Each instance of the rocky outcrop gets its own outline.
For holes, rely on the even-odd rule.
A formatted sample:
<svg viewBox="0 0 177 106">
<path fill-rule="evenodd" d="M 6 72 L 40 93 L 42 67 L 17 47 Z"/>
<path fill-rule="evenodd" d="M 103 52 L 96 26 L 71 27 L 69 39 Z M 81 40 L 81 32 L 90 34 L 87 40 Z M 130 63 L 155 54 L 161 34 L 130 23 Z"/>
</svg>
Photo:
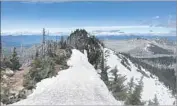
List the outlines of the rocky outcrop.
<svg viewBox="0 0 177 106">
<path fill-rule="evenodd" d="M 95 36 L 92 36 L 83 29 L 77 29 L 77 30 L 70 34 L 70 35 L 67 39 L 67 44 L 68 46 L 79 50 L 80 50 L 83 54 L 85 49 L 87 52 L 87 56 L 90 63 L 96 67 L 94 68 L 97 68 L 97 64 L 99 63 L 102 53 L 102 49 L 103 45 Z"/>
</svg>

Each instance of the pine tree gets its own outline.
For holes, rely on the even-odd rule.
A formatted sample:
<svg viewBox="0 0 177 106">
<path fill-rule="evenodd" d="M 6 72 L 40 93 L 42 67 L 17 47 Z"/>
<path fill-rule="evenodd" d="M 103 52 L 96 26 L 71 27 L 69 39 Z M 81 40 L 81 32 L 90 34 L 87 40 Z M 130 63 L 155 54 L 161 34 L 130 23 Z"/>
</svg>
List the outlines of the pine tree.
<svg viewBox="0 0 177 106">
<path fill-rule="evenodd" d="M 144 104 L 141 100 L 141 95 L 143 88 L 143 76 L 140 80 L 138 85 L 136 85 L 134 90 L 132 91 L 131 92 L 132 88 L 130 89 L 129 90 L 129 96 L 126 101 L 125 104 L 130 105 L 143 105 Z"/>
<path fill-rule="evenodd" d="M 127 88 L 124 84 L 124 82 L 126 79 L 126 77 L 124 76 L 120 76 L 122 75 L 118 74 L 118 70 L 116 66 L 113 70 L 110 71 L 112 72 L 114 76 L 114 80 L 110 82 L 110 89 L 112 92 L 114 97 L 118 100 L 122 100 L 122 101 L 126 99 L 127 93 Z"/>
<path fill-rule="evenodd" d="M 110 67 L 108 66 L 105 67 L 104 60 L 104 55 L 102 53 L 101 64 L 101 71 L 102 69 L 101 74 L 101 78 L 104 82 L 107 86 L 108 84 L 108 77 L 107 72 Z"/>
<path fill-rule="evenodd" d="M 109 68 L 107 65 L 101 72 L 101 78 L 108 87 L 108 83 L 109 85 L 108 80 L 109 82 L 107 72 L 107 71 Z"/>
<path fill-rule="evenodd" d="M 10 60 L 11 64 L 11 67 L 10 67 L 13 71 L 18 70 L 19 70 L 19 69 L 21 66 L 19 62 L 18 56 L 17 55 L 16 48 L 14 47 L 12 55 Z"/>
<path fill-rule="evenodd" d="M 132 97 L 131 104 L 134 105 L 142 105 L 143 103 L 141 101 L 141 94 L 143 86 L 143 80 L 142 82 L 143 78 L 142 76 L 141 80 L 140 80 L 138 85 L 136 86 L 134 91 L 133 92 L 132 96 L 130 97 Z"/>
<path fill-rule="evenodd" d="M 155 105 L 153 106 L 158 106 L 159 104 L 157 97 L 156 93 L 155 96 L 152 102 L 150 99 L 148 105 L 150 106 Z"/>
<path fill-rule="evenodd" d="M 36 60 L 39 56 L 38 50 L 36 50 L 35 58 Z"/>
<path fill-rule="evenodd" d="M 131 96 L 133 92 L 134 84 L 134 79 L 133 76 L 128 84 L 129 86 L 127 97 L 125 103 L 125 104 L 129 105 L 130 104 Z"/>
<path fill-rule="evenodd" d="M 131 94 L 134 86 L 134 78 L 133 76 L 128 84 L 129 84 L 129 94 Z"/>
<path fill-rule="evenodd" d="M 66 45 L 66 41 L 65 41 L 63 36 L 61 36 L 60 44 L 61 48 L 61 49 L 65 49 L 67 44 Z"/>
<path fill-rule="evenodd" d="M 150 99 L 148 102 L 148 106 L 152 106 L 153 104 L 153 103 Z"/>
<path fill-rule="evenodd" d="M 155 105 L 159 105 L 158 98 L 157 100 L 157 95 L 155 95 L 154 100 L 153 100 Z"/>
</svg>

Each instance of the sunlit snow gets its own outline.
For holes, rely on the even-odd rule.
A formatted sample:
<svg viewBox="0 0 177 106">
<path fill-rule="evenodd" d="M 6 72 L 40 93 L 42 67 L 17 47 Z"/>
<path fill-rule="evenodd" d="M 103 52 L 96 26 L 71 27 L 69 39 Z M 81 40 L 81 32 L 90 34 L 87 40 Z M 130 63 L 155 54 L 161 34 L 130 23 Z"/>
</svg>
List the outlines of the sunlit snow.
<svg viewBox="0 0 177 106">
<path fill-rule="evenodd" d="M 72 55 L 69 61 L 68 62 L 68 66 L 69 64 L 70 68 L 59 72 L 57 76 L 52 78 L 48 78 L 43 80 L 37 84 L 37 87 L 32 94 L 25 99 L 13 104 L 14 105 L 120 105 L 120 102 L 114 99 L 114 98 L 108 90 L 106 86 L 103 81 L 102 81 L 94 68 L 88 61 L 87 57 L 79 51 L 74 49 L 73 51 L 72 49 Z"/>
<path fill-rule="evenodd" d="M 172 94 L 167 87 L 160 82 L 159 83 L 158 77 L 154 76 L 152 77 L 154 78 L 148 77 L 144 77 L 143 80 L 144 85 L 142 95 L 142 100 L 144 101 L 148 101 L 154 99 L 155 93 L 157 96 L 158 100 L 161 106 L 162 105 L 173 105 L 173 103 L 175 100 L 175 99 L 172 95 Z M 116 66 L 119 71 L 118 73 L 122 75 L 126 75 L 127 80 L 126 80 L 125 84 L 127 85 L 127 84 L 133 76 L 134 77 L 136 85 L 140 78 L 141 80 L 142 74 L 136 70 L 138 69 L 128 58 L 129 65 L 130 63 L 131 71 L 127 69 L 124 65 L 122 65 L 120 56 L 124 56 L 119 54 L 119 58 L 113 51 L 109 49 L 105 49 L 105 54 L 107 62 L 107 65 L 111 67 L 110 70 L 108 71 L 109 77 L 110 79 L 112 76 L 113 75 L 109 72 L 112 69 Z M 143 71 L 149 76 L 150 76 L 150 72 L 149 72 L 142 68 L 142 72 Z"/>
</svg>

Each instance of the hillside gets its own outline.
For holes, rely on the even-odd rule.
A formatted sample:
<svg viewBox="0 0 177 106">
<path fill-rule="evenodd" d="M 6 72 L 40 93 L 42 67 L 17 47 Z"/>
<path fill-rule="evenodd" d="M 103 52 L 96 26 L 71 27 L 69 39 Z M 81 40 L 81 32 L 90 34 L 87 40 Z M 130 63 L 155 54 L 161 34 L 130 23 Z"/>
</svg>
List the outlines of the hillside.
<svg viewBox="0 0 177 106">
<path fill-rule="evenodd" d="M 60 71 L 56 77 L 49 78 L 45 79 L 38 83 L 36 88 L 33 93 L 24 100 L 21 101 L 14 104 L 15 105 L 23 105 L 27 104 L 42 105 L 42 103 L 51 105 L 52 104 L 66 105 L 77 104 L 91 104 L 95 105 L 102 104 L 112 104 L 117 103 L 115 102 L 109 102 L 112 101 L 116 101 L 113 99 L 114 100 L 109 99 L 114 97 L 109 96 L 107 95 L 111 95 L 111 90 L 110 93 L 107 89 L 106 85 L 101 81 L 100 76 L 94 68 L 88 61 L 87 56 L 83 54 L 77 50 L 72 50 L 72 55 L 68 62 L 67 62 L 70 67 L 69 69 L 64 70 Z M 135 80 L 135 84 L 138 84 L 138 81 L 142 78 L 140 77 L 144 76 L 143 80 L 143 84 L 142 101 L 145 101 L 147 105 L 149 100 L 153 100 L 153 99 L 156 94 L 160 105 L 173 105 L 173 104 L 175 100 L 174 95 L 172 95 L 172 91 L 166 86 L 164 85 L 163 81 L 159 81 L 159 76 L 155 75 L 149 70 L 145 69 L 141 64 L 138 65 L 124 54 L 117 54 L 113 51 L 109 49 L 105 48 L 104 50 L 105 54 L 105 59 L 106 63 L 104 63 L 110 67 L 108 71 L 108 77 L 110 82 L 114 76 L 110 69 L 114 69 L 116 65 L 119 71 L 117 74 L 125 75 L 126 76 L 126 80 L 123 85 L 128 86 L 129 81 L 133 77 Z M 116 102 L 119 103 L 117 104 L 123 103 L 123 102 Z M 51 98 L 55 98 L 56 99 L 49 99 Z M 148 88 L 151 87 L 151 89 Z M 140 66 L 141 68 L 138 67 Z M 63 88 L 68 88 L 66 89 Z"/>
<path fill-rule="evenodd" d="M 106 104 L 111 105 L 115 104 L 142 105 L 147 105 L 156 98 L 156 104 L 163 105 L 173 105 L 175 100 L 175 82 L 176 84 L 174 67 L 176 63 L 176 59 L 170 51 L 175 44 L 160 40 L 152 41 L 145 39 L 139 39 L 123 40 L 116 44 L 119 48 L 120 44 L 123 44 L 119 51 L 115 51 L 108 49 L 108 45 L 104 46 L 102 42 L 94 36 L 90 35 L 85 29 L 78 29 L 73 32 L 66 38 L 61 37 L 61 41 L 46 40 L 45 45 L 34 45 L 31 47 L 26 49 L 18 56 L 21 64 L 29 68 L 27 72 L 16 70 L 15 69 L 13 77 L 18 76 L 18 73 L 22 73 L 21 75 L 20 86 L 23 86 L 23 89 L 18 91 L 14 94 L 5 94 L 9 92 L 2 92 L 4 97 L 2 102 L 6 104 L 23 105 L 39 105 L 46 104 L 50 105 L 55 104 L 62 105 L 75 105 L 79 104 L 83 105 L 87 105 L 91 104 L 96 105 Z M 141 52 L 141 56 L 133 53 L 140 53 L 136 50 L 144 50 L 145 45 L 147 52 Z M 5 59 L 3 69 L 6 71 L 8 59 Z M 128 43 L 131 47 L 127 48 L 124 46 Z M 135 80 L 130 84 L 132 77 Z M 150 53 L 147 57 L 144 53 Z M 157 55 L 156 57 L 155 50 L 157 50 Z M 9 90 L 13 89 L 6 86 Z M 162 57 L 158 56 L 162 53 Z M 23 92 L 22 96 L 20 92 Z M 132 101 L 128 100 L 132 98 Z"/>
<path fill-rule="evenodd" d="M 120 105 L 120 103 L 114 99 L 114 98 L 108 90 L 106 86 L 100 78 L 93 66 L 89 63 L 87 57 L 83 54 L 77 50 L 73 49 L 75 50 L 72 50 L 72 55 L 69 61 L 68 60 L 68 64 L 70 67 L 69 69 L 59 72 L 57 76 L 55 77 L 45 79 L 38 83 L 37 86 L 36 90 L 26 99 L 21 101 L 14 104 L 13 105 L 64 105 Z"/>
<path fill-rule="evenodd" d="M 153 99 L 156 94 L 160 105 L 173 105 L 175 98 L 173 94 L 172 96 L 172 91 L 168 89 L 168 87 L 163 84 L 163 81 L 159 81 L 159 76 L 153 74 L 151 70 L 146 69 L 145 70 L 141 64 L 138 64 L 131 60 L 127 57 L 121 54 L 115 54 L 117 53 L 109 49 L 105 49 L 105 57 L 107 62 L 106 63 L 110 68 L 108 71 L 108 76 L 111 81 L 112 76 L 113 77 L 114 77 L 112 72 L 110 70 L 116 67 L 117 66 L 118 71 L 119 69 L 119 73 L 117 74 L 125 75 L 127 80 L 125 81 L 125 85 L 128 85 L 128 83 L 132 77 L 135 79 L 135 83 L 137 84 L 139 80 L 140 80 L 142 76 L 144 76 L 143 81 L 144 87 L 143 85 L 142 100 L 144 101 L 148 101 Z"/>
<path fill-rule="evenodd" d="M 176 51 L 176 42 L 171 41 L 166 39 L 149 39 L 141 38 L 137 38 L 135 39 L 131 39 L 125 40 L 127 39 L 121 40 L 104 40 L 105 46 L 114 50 L 117 52 L 129 53 L 131 55 L 137 57 L 150 57 L 154 56 L 154 57 L 164 56 L 168 56 L 175 55 Z"/>
</svg>

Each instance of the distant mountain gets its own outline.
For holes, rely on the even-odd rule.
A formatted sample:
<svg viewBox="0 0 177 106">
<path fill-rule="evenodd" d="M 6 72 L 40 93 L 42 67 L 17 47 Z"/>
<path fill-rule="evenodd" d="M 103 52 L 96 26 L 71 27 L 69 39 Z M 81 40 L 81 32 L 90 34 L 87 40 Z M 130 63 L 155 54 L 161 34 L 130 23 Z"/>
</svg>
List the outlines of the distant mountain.
<svg viewBox="0 0 177 106">
<path fill-rule="evenodd" d="M 156 44 L 152 43 L 150 47 L 147 47 L 149 51 L 157 50 L 154 48 L 158 48 L 158 51 L 163 51 L 159 54 L 163 54 L 164 52 L 170 54 L 173 52 L 171 51 L 165 51 L 167 50 L 160 46 L 159 45 L 173 45 L 176 44 L 176 36 L 139 36 L 133 35 L 129 36 L 125 35 L 118 36 L 112 35 L 104 35 L 100 36 L 97 36 L 95 37 L 105 42 L 105 45 L 119 52 L 119 51 L 124 52 L 125 49 L 127 49 L 132 52 L 133 55 L 134 51 L 136 53 L 141 54 L 141 50 L 146 50 L 142 48 L 145 48 L 150 44 L 147 43 L 148 39 L 150 42 L 153 38 L 153 41 L 159 44 L 158 47 Z M 20 52 L 21 46 L 22 44 L 23 48 L 28 48 L 34 45 L 35 44 L 40 44 L 42 40 L 42 36 L 40 35 L 23 35 L 21 36 L 0 36 L 2 37 L 2 41 L 3 53 L 7 54 L 8 55 L 13 47 L 16 47 L 18 52 L 19 50 Z M 46 40 L 52 40 L 56 41 L 57 40 L 59 41 L 61 37 L 62 36 L 46 36 Z M 133 46 L 133 42 L 138 42 L 142 40 L 145 40 L 140 43 L 138 43 L 134 44 L 136 46 Z M 69 36 L 65 35 L 64 38 L 65 38 Z M 172 48 L 173 50 L 177 50 L 173 47 Z M 156 46 L 156 47 L 152 47 L 154 44 Z M 155 52 L 153 53 L 157 54 L 159 53 Z M 132 43 L 129 42 L 132 40 Z M 137 47 L 136 49 L 133 47 Z M 111 42 L 108 41 L 111 40 Z M 126 45 L 129 44 L 129 46 Z M 168 46 L 169 47 L 171 48 L 172 47 Z M 115 44 L 115 49 L 114 47 Z M 146 41 L 146 45 L 145 43 Z M 143 53 L 145 53 L 144 51 Z"/>
<path fill-rule="evenodd" d="M 137 39 L 132 39 L 116 40 L 104 40 L 104 42 L 107 47 L 112 49 L 118 52 L 122 52 L 131 54 L 133 56 L 146 57 L 150 56 L 150 57 L 154 56 L 173 55 L 176 53 L 176 42 L 168 40 L 169 39 L 165 39 L 159 38 L 153 39 L 139 38 L 135 38 Z"/>
<path fill-rule="evenodd" d="M 134 39 L 138 38 L 143 39 L 165 39 L 169 41 L 174 41 L 175 43 L 176 39 L 176 36 L 157 36 L 153 35 L 155 36 L 147 35 L 127 35 L 126 34 L 118 36 L 114 35 L 107 35 L 95 36 L 98 38 L 102 40 L 107 40 L 105 39 L 112 40 L 125 40 L 126 38 L 126 40 L 130 39 Z"/>
<path fill-rule="evenodd" d="M 1 36 L 2 38 L 2 45 L 6 47 L 11 47 L 15 46 L 16 47 L 20 47 L 22 43 L 23 45 L 24 46 L 32 46 L 30 45 L 41 43 L 42 39 L 42 36 L 40 35 L 29 35 L 15 36 L 11 36 L 7 35 L 9 36 Z M 112 40 L 120 40 L 131 39 L 140 38 L 153 39 L 157 38 L 161 39 L 165 39 L 164 38 L 169 40 L 172 41 L 176 41 L 176 36 L 148 36 L 140 35 L 142 36 L 130 35 L 131 36 L 123 35 L 119 36 L 111 35 L 102 35 L 100 36 L 96 36 L 98 39 L 103 40 L 107 40 L 105 39 Z M 46 39 L 49 40 L 60 40 L 61 36 L 47 36 Z M 67 37 L 67 35 L 63 36 L 66 37 Z"/>
</svg>

